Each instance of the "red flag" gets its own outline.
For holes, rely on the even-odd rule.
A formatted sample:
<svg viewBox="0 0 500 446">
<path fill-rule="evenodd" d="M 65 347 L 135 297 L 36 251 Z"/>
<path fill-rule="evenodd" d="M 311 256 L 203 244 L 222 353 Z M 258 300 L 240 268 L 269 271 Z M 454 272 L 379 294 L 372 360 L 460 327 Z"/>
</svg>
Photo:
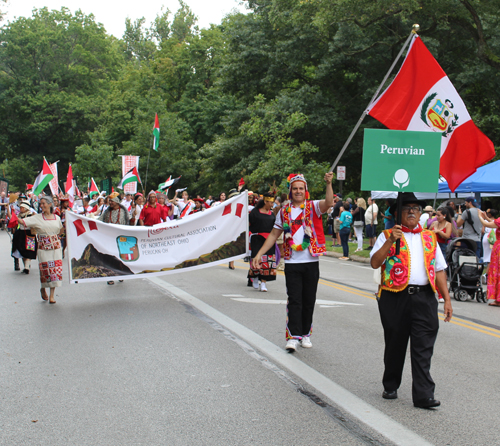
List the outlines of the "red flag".
<svg viewBox="0 0 500 446">
<path fill-rule="evenodd" d="M 19 223 L 17 215 L 12 210 L 11 214 L 11 218 L 8 224 L 8 228 L 17 228 L 17 227 Z"/>
<path fill-rule="evenodd" d="M 65 191 L 68 196 L 69 200 L 69 204 L 72 208 L 74 203 L 75 189 L 76 186 L 73 179 L 72 168 L 71 164 L 70 163 L 67 177 Z"/>
<path fill-rule="evenodd" d="M 414 36 L 409 51 L 397 76 L 381 96 L 368 107 L 367 113 L 391 129 L 398 130 L 433 131 L 442 133 L 440 174 L 445 177 L 451 190 L 455 190 L 461 182 L 474 173 L 476 169 L 495 157 L 494 145 L 474 124 L 462 100 L 446 74 L 418 36 Z"/>
</svg>

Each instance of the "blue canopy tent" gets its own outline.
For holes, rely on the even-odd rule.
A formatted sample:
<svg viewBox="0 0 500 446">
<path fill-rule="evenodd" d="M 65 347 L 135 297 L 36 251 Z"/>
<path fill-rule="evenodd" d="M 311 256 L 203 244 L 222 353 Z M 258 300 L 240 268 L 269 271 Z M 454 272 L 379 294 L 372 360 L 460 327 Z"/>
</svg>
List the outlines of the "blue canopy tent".
<svg viewBox="0 0 500 446">
<path fill-rule="evenodd" d="M 496 195 L 496 193 L 500 193 L 500 160 L 495 162 L 485 165 L 477 169 L 477 171 L 461 183 L 455 191 L 455 193 L 472 195 L 476 193 L 480 193 L 484 196 Z M 438 189 L 439 193 L 451 193 L 447 182 L 439 182 Z"/>
</svg>

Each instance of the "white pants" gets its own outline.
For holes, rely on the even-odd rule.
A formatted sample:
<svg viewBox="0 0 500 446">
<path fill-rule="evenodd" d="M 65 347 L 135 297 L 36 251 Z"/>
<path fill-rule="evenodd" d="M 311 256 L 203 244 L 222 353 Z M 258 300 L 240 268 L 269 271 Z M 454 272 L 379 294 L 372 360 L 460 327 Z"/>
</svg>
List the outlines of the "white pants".
<svg viewBox="0 0 500 446">
<path fill-rule="evenodd" d="M 356 234 L 358 245 L 358 249 L 361 250 L 363 249 L 363 226 L 354 226 L 355 236 Z"/>
</svg>

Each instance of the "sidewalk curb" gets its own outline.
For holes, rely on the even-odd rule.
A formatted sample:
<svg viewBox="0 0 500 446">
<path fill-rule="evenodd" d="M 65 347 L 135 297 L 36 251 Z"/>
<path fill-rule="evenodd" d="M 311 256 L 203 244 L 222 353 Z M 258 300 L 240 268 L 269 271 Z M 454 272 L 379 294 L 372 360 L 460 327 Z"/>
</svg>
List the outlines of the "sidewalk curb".
<svg viewBox="0 0 500 446">
<path fill-rule="evenodd" d="M 350 255 L 349 256 L 350 260 L 355 261 L 361 263 L 370 264 L 370 259 L 355 255 L 356 254 L 352 254 Z M 343 254 L 330 251 L 325 252 L 325 256 L 333 257 L 335 258 L 339 258 L 343 256 Z"/>
</svg>

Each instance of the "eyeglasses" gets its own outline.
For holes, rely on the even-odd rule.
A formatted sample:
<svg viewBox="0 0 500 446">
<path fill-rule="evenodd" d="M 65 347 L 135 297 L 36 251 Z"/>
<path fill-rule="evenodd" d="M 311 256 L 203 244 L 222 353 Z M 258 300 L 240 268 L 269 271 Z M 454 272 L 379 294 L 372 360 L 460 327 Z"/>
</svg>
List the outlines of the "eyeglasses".
<svg viewBox="0 0 500 446">
<path fill-rule="evenodd" d="M 422 207 L 420 206 L 402 206 L 402 212 L 409 212 L 411 211 L 415 213 L 417 212 L 421 212 L 422 211 Z"/>
</svg>

